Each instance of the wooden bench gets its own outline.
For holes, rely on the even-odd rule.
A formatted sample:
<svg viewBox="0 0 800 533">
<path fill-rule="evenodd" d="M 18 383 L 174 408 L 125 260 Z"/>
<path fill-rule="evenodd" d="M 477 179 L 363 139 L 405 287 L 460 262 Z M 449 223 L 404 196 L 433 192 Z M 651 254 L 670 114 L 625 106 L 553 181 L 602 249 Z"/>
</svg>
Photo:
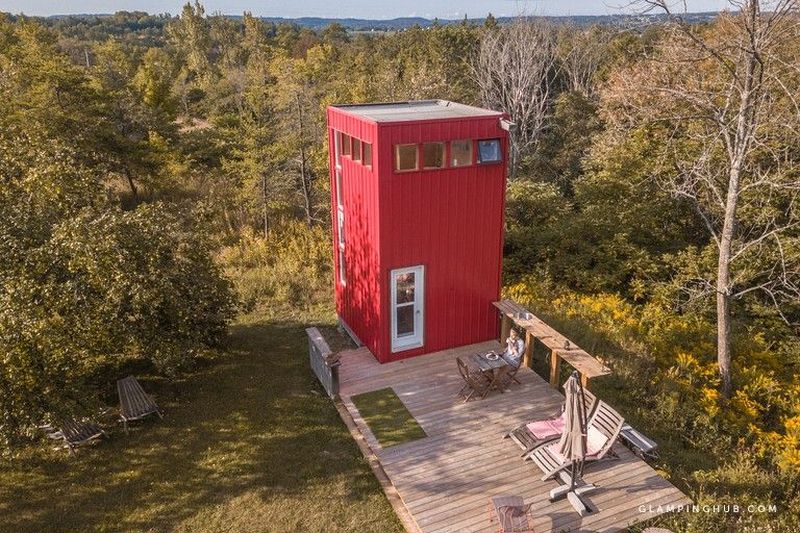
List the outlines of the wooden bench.
<svg viewBox="0 0 800 533">
<path fill-rule="evenodd" d="M 338 398 L 339 392 L 339 369 L 341 362 L 339 358 L 340 354 L 332 351 L 321 332 L 315 327 L 311 327 L 306 329 L 308 339 L 309 353 L 309 360 L 310 366 L 330 398 Z"/>
<path fill-rule="evenodd" d="M 120 415 L 126 434 L 128 430 L 127 422 L 129 421 L 141 419 L 151 414 L 158 414 L 159 418 L 164 418 L 158 406 L 150 396 L 146 394 L 137 380 L 132 375 L 117 381 L 117 386 L 120 403 Z"/>
<path fill-rule="evenodd" d="M 62 448 L 67 448 L 70 454 L 74 454 L 77 447 L 107 435 L 102 428 L 90 419 L 66 419 L 54 426 L 43 426 L 42 429 L 48 430 L 48 437 L 52 439 L 63 440 Z"/>
</svg>

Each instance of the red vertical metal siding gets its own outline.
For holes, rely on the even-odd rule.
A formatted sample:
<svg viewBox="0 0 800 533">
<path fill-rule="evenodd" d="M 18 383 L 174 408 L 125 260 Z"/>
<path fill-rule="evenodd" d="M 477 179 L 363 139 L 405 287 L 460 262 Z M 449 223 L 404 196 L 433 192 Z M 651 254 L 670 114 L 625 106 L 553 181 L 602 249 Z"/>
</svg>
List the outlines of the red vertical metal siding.
<svg viewBox="0 0 800 533">
<path fill-rule="evenodd" d="M 500 295 L 507 144 L 507 133 L 500 128 L 498 116 L 376 124 L 331 107 L 329 111 L 329 127 L 373 144 L 373 172 L 346 158 L 342 160 L 345 209 L 347 284 L 344 288 L 336 281 L 338 314 L 382 363 L 393 360 L 491 339 L 497 334 L 497 318 L 491 305 Z M 504 163 L 399 173 L 393 171 L 395 144 L 491 139 L 501 138 Z M 424 344 L 421 348 L 391 353 L 390 270 L 417 265 L 425 265 L 425 304 Z M 332 199 L 334 243 L 336 247 L 336 200 Z M 333 169 L 331 191 L 336 191 Z M 475 143 L 472 156 L 477 159 L 477 147 Z M 331 152 L 331 170 L 336 160 Z M 331 130 L 330 147 L 334 146 Z"/>
<path fill-rule="evenodd" d="M 337 314 L 367 347 L 373 348 L 382 329 L 381 287 L 378 282 L 380 236 L 378 232 L 379 209 L 377 176 L 374 170 L 381 159 L 376 152 L 376 125 L 339 112 L 334 108 L 328 108 L 330 162 L 332 231 L 335 269 L 334 275 Z M 342 175 L 342 192 L 345 216 L 345 286 L 339 282 L 337 209 L 335 179 L 334 131 L 339 131 L 373 145 L 373 167 L 367 167 L 347 157 L 341 157 Z"/>
<path fill-rule="evenodd" d="M 425 264 L 425 326 L 423 347 L 391 354 L 390 327 L 382 332 L 380 351 L 384 358 L 392 360 L 487 340 L 496 337 L 497 321 L 491 302 L 499 298 L 502 254 L 505 163 L 403 173 L 394 173 L 393 152 L 395 144 L 418 143 L 467 139 L 473 140 L 499 138 L 506 154 L 507 133 L 499 127 L 498 117 L 424 121 L 410 123 L 380 124 L 378 140 L 382 163 L 380 167 L 381 242 L 380 247 L 382 292 L 389 294 L 389 276 L 392 269 Z M 388 296 L 383 304 L 388 323 L 390 316 Z"/>
</svg>

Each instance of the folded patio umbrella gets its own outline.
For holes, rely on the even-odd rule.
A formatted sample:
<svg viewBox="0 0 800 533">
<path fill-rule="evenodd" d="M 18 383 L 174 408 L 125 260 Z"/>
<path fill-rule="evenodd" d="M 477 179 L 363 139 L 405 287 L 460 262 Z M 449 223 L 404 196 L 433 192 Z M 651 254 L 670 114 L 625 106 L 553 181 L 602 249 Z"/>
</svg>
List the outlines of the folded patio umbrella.
<svg viewBox="0 0 800 533">
<path fill-rule="evenodd" d="M 565 459 L 580 467 L 582 472 L 582 468 L 586 453 L 586 414 L 582 388 L 579 381 L 577 372 L 573 372 L 564 386 L 565 394 L 564 429 L 558 444 L 558 451 Z"/>
<path fill-rule="evenodd" d="M 588 514 L 589 509 L 580 496 L 589 492 L 596 486 L 585 484 L 582 480 L 583 470 L 587 446 L 586 439 L 587 423 L 586 419 L 585 404 L 583 396 L 584 392 L 579 380 L 577 371 L 575 371 L 564 385 L 565 393 L 564 429 L 556 449 L 563 456 L 563 461 L 571 464 L 569 480 L 561 479 L 568 484 L 551 491 L 551 500 L 566 497 L 577 511 L 582 515 Z"/>
</svg>

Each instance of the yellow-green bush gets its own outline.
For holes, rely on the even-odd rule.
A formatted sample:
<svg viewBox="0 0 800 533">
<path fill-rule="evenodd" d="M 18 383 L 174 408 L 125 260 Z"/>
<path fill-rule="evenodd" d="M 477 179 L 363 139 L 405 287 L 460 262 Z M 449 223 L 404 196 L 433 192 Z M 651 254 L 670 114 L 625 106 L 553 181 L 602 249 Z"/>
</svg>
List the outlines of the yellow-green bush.
<svg viewBox="0 0 800 533">
<path fill-rule="evenodd" d="M 317 305 L 330 305 L 332 295 L 331 282 L 331 246 L 329 232 L 318 226 L 310 227 L 302 222 L 291 222 L 271 232 L 266 238 L 251 231 L 245 231 L 236 243 L 221 250 L 219 259 L 227 275 L 234 282 L 243 312 L 258 311 L 269 315 L 290 313 L 296 310 L 302 311 Z"/>
<path fill-rule="evenodd" d="M 750 448 L 756 458 L 767 459 L 783 470 L 800 473 L 800 385 L 780 375 L 780 355 L 770 346 L 762 333 L 747 330 L 736 339 L 734 364 L 736 391 L 728 401 L 720 396 L 715 347 L 715 325 L 704 317 L 688 313 L 680 314 L 654 301 L 638 306 L 615 294 L 583 295 L 531 278 L 506 288 L 506 295 L 572 330 L 566 333 L 588 349 L 586 342 L 594 343 L 590 351 L 611 365 L 618 379 L 639 376 L 645 371 L 650 379 L 638 379 L 624 384 L 633 398 L 653 398 L 650 407 L 663 429 L 680 430 L 687 442 L 713 453 L 730 446 Z M 603 337 L 604 342 L 586 341 L 587 336 Z"/>
<path fill-rule="evenodd" d="M 677 531 L 797 531 L 800 523 L 800 382 L 782 372 L 781 362 L 791 357 L 791 345 L 770 344 L 763 332 L 743 329 L 735 340 L 734 373 L 736 392 L 728 401 L 720 395 L 715 346 L 715 326 L 708 317 L 687 313 L 680 314 L 655 300 L 638 306 L 615 294 L 582 295 L 533 276 L 506 288 L 505 295 L 527 306 L 612 368 L 613 375 L 599 379 L 593 387 L 600 397 L 614 404 L 637 427 L 660 442 L 663 460 L 658 469 L 689 493 L 697 505 L 779 505 L 776 513 L 682 513 L 665 519 L 667 525 Z"/>
</svg>

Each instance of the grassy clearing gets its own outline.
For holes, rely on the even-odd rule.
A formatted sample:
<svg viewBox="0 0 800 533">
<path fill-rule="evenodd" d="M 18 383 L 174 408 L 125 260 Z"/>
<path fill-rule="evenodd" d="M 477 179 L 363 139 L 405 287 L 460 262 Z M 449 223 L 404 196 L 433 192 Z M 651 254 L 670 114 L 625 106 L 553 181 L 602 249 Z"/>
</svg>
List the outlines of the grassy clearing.
<svg viewBox="0 0 800 533">
<path fill-rule="evenodd" d="M 352 397 L 352 401 L 383 448 L 426 437 L 425 433 L 399 398 L 391 388 L 385 388 L 375 391 L 365 393 Z"/>
<path fill-rule="evenodd" d="M 129 437 L 116 428 L 110 440 L 80 451 L 75 458 L 44 448 L 30 449 L 14 462 L 0 463 L 0 531 L 187 531 L 403 531 L 393 511 L 330 400 L 323 396 L 307 365 L 304 321 L 278 323 L 255 319 L 242 321 L 233 328 L 229 354 L 174 383 L 140 375 L 144 388 L 154 393 L 165 412 L 165 418 L 135 423 Z"/>
</svg>

